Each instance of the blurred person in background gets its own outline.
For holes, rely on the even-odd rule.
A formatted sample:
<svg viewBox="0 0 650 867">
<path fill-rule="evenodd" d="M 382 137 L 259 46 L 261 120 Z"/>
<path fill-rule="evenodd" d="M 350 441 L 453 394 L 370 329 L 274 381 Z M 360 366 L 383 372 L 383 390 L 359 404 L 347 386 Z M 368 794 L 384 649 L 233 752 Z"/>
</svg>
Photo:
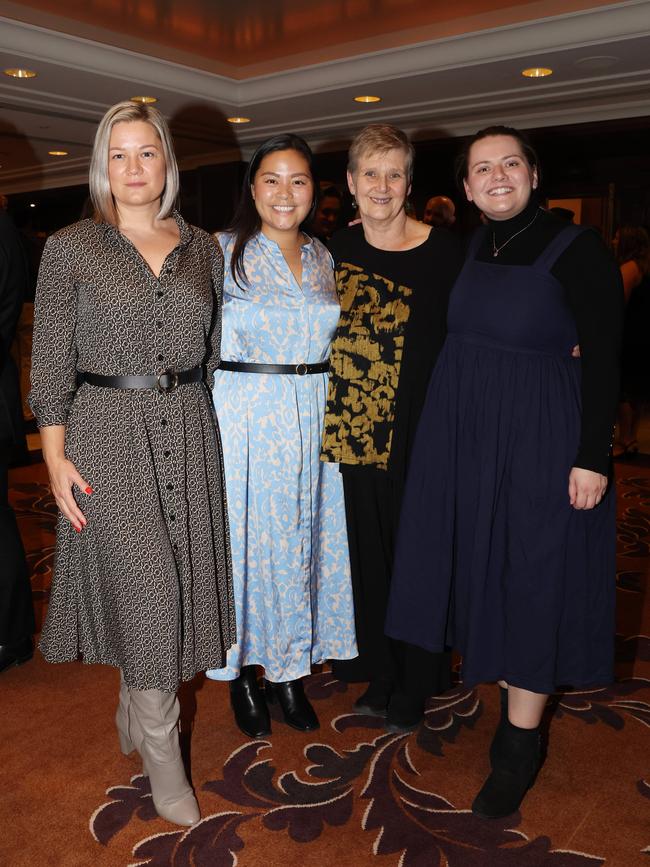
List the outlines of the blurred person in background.
<svg viewBox="0 0 650 867">
<path fill-rule="evenodd" d="M 26 451 L 21 396 L 17 369 L 10 352 L 20 313 L 28 277 L 26 257 L 19 235 L 6 210 L 2 208 L 0 213 L 0 555 L 3 561 L 0 570 L 0 673 L 9 667 L 27 662 L 33 655 L 34 612 L 27 563 L 15 516 L 8 500 L 8 467 L 15 459 L 24 457 Z"/>
<path fill-rule="evenodd" d="M 622 226 L 616 233 L 613 246 L 623 281 L 626 303 L 621 365 L 621 399 L 619 404 L 617 432 L 614 448 L 614 457 L 638 453 L 637 433 L 643 409 L 650 399 L 650 243 L 648 232 L 642 227 Z"/>
<path fill-rule="evenodd" d="M 427 224 L 436 228 L 443 227 L 450 228 L 456 223 L 456 210 L 454 202 L 449 198 L 445 196 L 434 196 L 427 201 L 424 211 L 422 221 Z"/>
</svg>

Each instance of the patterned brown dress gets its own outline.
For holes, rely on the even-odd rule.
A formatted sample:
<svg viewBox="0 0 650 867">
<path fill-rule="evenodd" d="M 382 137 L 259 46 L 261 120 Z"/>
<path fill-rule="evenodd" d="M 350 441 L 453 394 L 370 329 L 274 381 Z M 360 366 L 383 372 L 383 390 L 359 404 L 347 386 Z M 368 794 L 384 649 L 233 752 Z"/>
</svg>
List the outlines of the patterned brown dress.
<svg viewBox="0 0 650 867">
<path fill-rule="evenodd" d="M 180 242 L 167 258 L 157 280 L 134 246 L 112 225 L 85 220 L 59 231 L 48 240 L 42 260 L 36 296 L 31 402 L 39 426 L 66 424 L 66 454 L 95 491 L 91 496 L 77 495 L 88 524 L 79 534 L 59 515 L 54 573 L 49 608 L 40 647 L 48 662 L 76 660 L 120 666 L 129 688 L 176 690 L 179 680 L 191 679 L 198 671 L 223 666 L 226 651 L 236 640 L 221 445 L 208 391 L 203 383 L 186 384 L 167 394 L 154 390 L 121 390 L 76 383 L 78 370 L 105 375 L 150 374 L 167 368 L 184 371 L 205 363 L 210 387 L 219 356 L 223 259 L 219 246 L 206 232 L 189 226 L 175 213 L 180 232 Z"/>
</svg>

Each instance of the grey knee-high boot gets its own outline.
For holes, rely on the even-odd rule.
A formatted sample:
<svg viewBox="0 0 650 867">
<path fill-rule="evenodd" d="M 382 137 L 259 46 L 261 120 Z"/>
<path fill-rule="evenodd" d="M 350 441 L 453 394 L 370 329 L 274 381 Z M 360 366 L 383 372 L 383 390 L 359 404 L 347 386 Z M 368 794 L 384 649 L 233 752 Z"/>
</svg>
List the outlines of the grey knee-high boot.
<svg viewBox="0 0 650 867">
<path fill-rule="evenodd" d="M 198 804 L 186 776 L 180 750 L 178 734 L 179 706 L 176 694 L 159 690 L 129 690 L 130 704 L 129 713 L 137 722 L 142 733 L 142 738 L 139 748 L 145 772 L 149 776 L 154 806 L 160 816 L 175 824 L 190 826 L 198 822 L 200 815 Z"/>
<path fill-rule="evenodd" d="M 115 719 L 121 751 L 124 755 L 128 755 L 135 750 L 139 750 L 143 735 L 136 717 L 131 711 L 130 693 L 126 685 L 122 671 L 120 669 L 120 688 L 118 704 L 116 712 Z"/>
</svg>

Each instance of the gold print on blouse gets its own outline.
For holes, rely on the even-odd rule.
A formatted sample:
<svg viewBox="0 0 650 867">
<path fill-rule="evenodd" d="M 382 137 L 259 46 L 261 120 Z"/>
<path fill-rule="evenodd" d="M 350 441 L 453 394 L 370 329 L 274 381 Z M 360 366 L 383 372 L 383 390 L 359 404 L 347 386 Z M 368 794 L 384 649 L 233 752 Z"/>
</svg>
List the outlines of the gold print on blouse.
<svg viewBox="0 0 650 867">
<path fill-rule="evenodd" d="M 401 366 L 405 327 L 409 318 L 412 289 L 397 284 L 379 275 L 366 273 L 359 267 L 342 262 L 337 268 L 336 278 L 341 310 L 339 323 L 331 350 L 331 369 L 322 456 L 324 460 L 350 464 L 369 464 L 386 470 L 390 455 L 396 396 Z"/>
</svg>

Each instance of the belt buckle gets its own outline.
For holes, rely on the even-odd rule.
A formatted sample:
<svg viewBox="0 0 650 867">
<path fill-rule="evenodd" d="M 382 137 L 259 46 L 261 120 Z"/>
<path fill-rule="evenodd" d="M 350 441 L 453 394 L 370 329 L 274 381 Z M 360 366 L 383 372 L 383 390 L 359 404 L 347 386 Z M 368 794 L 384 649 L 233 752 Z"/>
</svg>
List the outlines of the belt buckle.
<svg viewBox="0 0 650 867">
<path fill-rule="evenodd" d="M 295 371 L 297 375 L 302 376 L 306 375 L 307 373 L 307 364 L 305 363 L 300 363 L 295 366 Z"/>
<path fill-rule="evenodd" d="M 178 373 L 167 369 L 160 372 L 157 376 L 157 389 L 162 393 L 169 393 L 176 389 L 178 385 Z M 164 385 L 162 381 L 162 377 L 168 377 L 170 381 L 168 385 Z"/>
</svg>

